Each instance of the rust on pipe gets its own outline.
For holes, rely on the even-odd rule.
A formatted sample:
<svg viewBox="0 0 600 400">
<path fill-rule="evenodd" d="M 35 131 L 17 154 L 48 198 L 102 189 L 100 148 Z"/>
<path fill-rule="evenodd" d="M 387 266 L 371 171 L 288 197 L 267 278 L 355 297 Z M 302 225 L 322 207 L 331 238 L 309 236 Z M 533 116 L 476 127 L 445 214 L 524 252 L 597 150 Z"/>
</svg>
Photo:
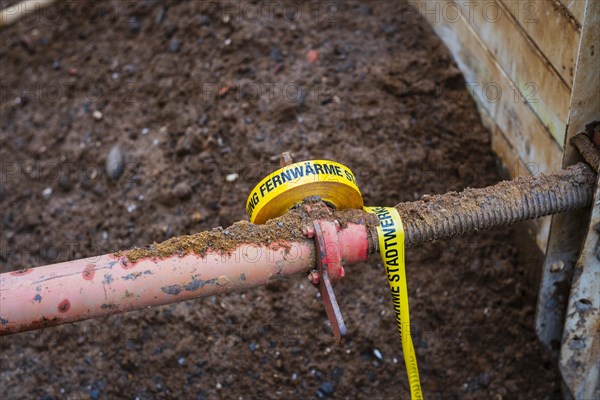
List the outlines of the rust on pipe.
<svg viewBox="0 0 600 400">
<path fill-rule="evenodd" d="M 226 292 L 264 284 L 271 280 L 311 270 L 316 266 L 315 248 L 310 228 L 315 220 L 338 220 L 341 227 L 337 240 L 345 266 L 364 260 L 376 250 L 376 217 L 359 210 L 332 212 L 325 207 L 314 207 L 310 213 L 304 208 L 294 209 L 262 226 L 241 221 L 224 230 L 219 228 L 193 235 L 179 237 L 142 249 L 0 274 L 0 335 L 13 333 Z M 482 189 L 467 189 L 463 192 L 434 196 L 424 196 L 422 200 L 397 205 L 405 227 L 405 239 L 408 246 L 470 232 L 492 228 L 524 220 L 586 207 L 591 204 L 596 176 L 586 164 L 581 163 L 555 173 L 515 179 Z"/>
<path fill-rule="evenodd" d="M 240 222 L 225 230 L 217 229 L 210 232 L 176 239 L 179 243 L 194 242 L 199 235 L 204 242 L 195 244 L 208 249 L 197 252 L 181 249 L 170 255 L 153 255 L 152 250 L 123 252 L 0 274 L 0 335 L 4 335 L 144 308 L 263 285 L 271 281 L 313 269 L 316 261 L 314 241 L 303 236 L 299 223 L 289 238 L 271 241 L 268 237 L 279 224 L 289 223 L 293 220 L 288 216 L 261 226 Z M 340 253 L 345 262 L 349 264 L 368 259 L 367 231 L 364 225 L 347 222 L 338 237 Z M 266 238 L 262 242 L 244 243 L 247 229 L 256 236 Z M 293 215 L 306 217 L 301 211 L 295 211 Z"/>
</svg>

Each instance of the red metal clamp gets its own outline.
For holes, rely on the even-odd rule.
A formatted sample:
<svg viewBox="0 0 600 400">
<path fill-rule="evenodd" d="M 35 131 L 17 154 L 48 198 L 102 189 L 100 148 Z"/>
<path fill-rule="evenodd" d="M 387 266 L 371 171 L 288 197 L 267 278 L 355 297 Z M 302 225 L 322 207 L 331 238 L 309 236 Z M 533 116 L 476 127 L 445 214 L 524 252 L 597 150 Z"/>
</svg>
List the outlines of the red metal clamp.
<svg viewBox="0 0 600 400">
<path fill-rule="evenodd" d="M 343 320 L 340 309 L 335 296 L 332 285 L 344 276 L 345 272 L 342 263 L 341 249 L 338 239 L 338 233 L 340 226 L 337 221 L 316 220 L 313 225 L 314 227 L 314 238 L 316 249 L 317 261 L 316 270 L 311 271 L 308 278 L 314 285 L 318 286 L 336 341 L 339 343 L 341 339 L 346 333 L 346 327 Z"/>
</svg>

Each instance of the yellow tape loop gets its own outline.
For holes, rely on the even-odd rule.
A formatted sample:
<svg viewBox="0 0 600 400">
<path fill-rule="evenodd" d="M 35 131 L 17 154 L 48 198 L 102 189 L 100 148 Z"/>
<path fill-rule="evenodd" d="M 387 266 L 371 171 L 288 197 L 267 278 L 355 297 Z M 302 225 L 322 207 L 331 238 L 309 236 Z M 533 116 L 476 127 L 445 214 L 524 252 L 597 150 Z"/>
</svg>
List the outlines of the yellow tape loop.
<svg viewBox="0 0 600 400">
<path fill-rule="evenodd" d="M 339 210 L 348 209 L 360 209 L 363 205 L 362 196 L 356 184 L 356 178 L 350 169 L 343 165 L 329 160 L 312 160 L 292 164 L 277 170 L 263 179 L 252 191 L 246 203 L 246 209 L 251 223 L 262 224 L 268 220 L 282 215 L 298 203 L 311 196 L 320 196 L 322 200 L 330 203 Z"/>
<path fill-rule="evenodd" d="M 351 170 L 343 165 L 329 160 L 313 160 L 293 164 L 277 170 L 263 179 L 252 191 L 246 203 L 246 209 L 251 222 L 261 224 L 273 218 L 280 216 L 307 197 L 318 196 L 323 200 L 332 204 L 339 210 L 346 209 L 363 209 L 367 212 L 375 214 L 378 218 L 380 224 L 377 228 L 380 253 L 386 270 L 393 301 L 394 311 L 401 341 L 412 400 L 423 400 L 416 357 L 410 331 L 410 320 L 404 254 L 404 230 L 400 216 L 394 207 L 363 207 L 363 199 L 357 186 L 355 177 Z"/>
<path fill-rule="evenodd" d="M 420 382 L 416 356 L 410 332 L 410 320 L 404 254 L 404 231 L 402 221 L 397 210 L 392 207 L 364 207 L 365 211 L 377 215 L 379 222 L 377 229 L 380 252 L 387 275 L 393 302 L 393 306 L 403 350 L 405 365 L 409 381 L 409 385 L 412 399 L 423 399 Z"/>
</svg>

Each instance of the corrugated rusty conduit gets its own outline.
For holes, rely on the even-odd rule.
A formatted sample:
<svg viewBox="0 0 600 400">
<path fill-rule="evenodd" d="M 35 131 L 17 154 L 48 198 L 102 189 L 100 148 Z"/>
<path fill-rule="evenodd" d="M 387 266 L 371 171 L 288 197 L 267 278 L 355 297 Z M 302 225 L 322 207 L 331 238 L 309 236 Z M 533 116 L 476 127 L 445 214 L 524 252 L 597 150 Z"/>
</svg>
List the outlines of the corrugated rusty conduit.
<svg viewBox="0 0 600 400">
<path fill-rule="evenodd" d="M 585 163 L 580 163 L 552 174 L 540 174 L 534 178 L 518 178 L 512 181 L 503 182 L 491 187 L 480 189 L 468 189 L 460 193 L 449 193 L 438 196 L 426 196 L 424 200 L 408 203 L 403 203 L 396 206 L 402 217 L 405 228 L 405 237 L 406 245 L 417 245 L 431 240 L 448 238 L 458 235 L 512 224 L 521 221 L 564 212 L 586 207 L 591 205 L 595 183 L 595 174 Z"/>
<path fill-rule="evenodd" d="M 0 274 L 0 335 L 3 335 L 206 296 L 263 285 L 273 279 L 307 272 L 316 266 L 314 243 L 302 229 L 316 218 L 337 218 L 342 225 L 338 235 L 338 243 L 345 266 L 366 260 L 369 253 L 377 252 L 376 217 L 359 210 L 350 210 L 321 215 L 308 214 L 299 208 L 264 225 L 238 223 L 228 228 L 175 239 L 179 247 L 165 254 L 157 252 L 159 244 L 136 254 L 136 250 Z M 587 207 L 591 204 L 596 180 L 595 174 L 584 162 L 555 173 L 515 179 L 482 189 L 467 189 L 462 192 L 423 197 L 420 201 L 401 203 L 396 206 L 404 223 L 406 245 L 411 246 L 430 241 L 511 224 L 520 221 Z M 220 241 L 230 247 L 217 247 Z"/>
</svg>

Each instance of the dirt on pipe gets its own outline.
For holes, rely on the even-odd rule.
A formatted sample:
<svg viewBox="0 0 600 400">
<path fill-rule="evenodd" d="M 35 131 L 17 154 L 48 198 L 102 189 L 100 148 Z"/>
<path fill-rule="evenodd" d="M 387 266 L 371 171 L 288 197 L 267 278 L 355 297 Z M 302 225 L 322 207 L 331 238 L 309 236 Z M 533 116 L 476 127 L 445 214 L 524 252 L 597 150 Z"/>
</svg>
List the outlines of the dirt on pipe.
<svg viewBox="0 0 600 400">
<path fill-rule="evenodd" d="M 278 218 L 269 221 L 262 225 L 256 225 L 246 221 L 239 221 L 226 228 L 219 227 L 208 231 L 174 237 L 163 242 L 144 247 L 122 252 L 130 262 L 134 263 L 143 258 L 165 258 L 173 255 L 182 256 L 190 253 L 203 254 L 210 249 L 225 253 L 235 248 L 241 243 L 264 244 L 270 244 L 274 242 L 281 242 L 284 246 L 286 241 L 308 240 L 303 233 L 303 227 L 312 227 L 313 220 L 318 219 L 337 220 L 343 228 L 350 222 L 366 225 L 371 230 L 375 225 L 375 219 L 360 210 L 344 210 L 333 213 L 313 208 L 309 214 L 303 207 L 299 207 Z"/>
<path fill-rule="evenodd" d="M 246 220 L 245 199 L 259 179 L 278 167 L 279 153 L 290 150 L 295 160 L 332 159 L 355 171 L 366 205 L 391 205 L 437 194 L 494 184 L 501 179 L 487 129 L 483 128 L 465 82 L 447 50 L 416 11 L 400 1 L 330 2 L 284 3 L 152 2 L 98 2 L 89 7 L 65 0 L 0 32 L 0 153 L 3 171 L 0 192 L 2 216 L 0 270 L 4 272 L 137 247 Z M 349 333 L 341 347 L 334 344 L 317 291 L 304 279 L 280 281 L 262 288 L 0 338 L 0 391 L 3 398 L 57 399 L 62 398 L 243 398 L 407 398 L 407 382 L 385 274 L 377 257 L 351 268 L 335 289 Z M 525 276 L 532 265 L 520 263 L 511 227 L 427 244 L 407 250 L 407 272 L 414 340 L 426 399 L 560 399 L 560 380 L 553 364 L 537 341 L 534 333 L 535 289 Z M 107 164 L 122 161 L 124 168 L 106 168 Z M 234 229 L 250 229 L 243 222 Z"/>
<path fill-rule="evenodd" d="M 439 195 L 425 195 L 418 201 L 401 203 L 395 206 L 403 219 L 407 245 L 418 245 L 433 239 L 419 236 L 415 229 L 433 231 L 434 227 L 439 227 L 434 237 L 446 238 L 470 231 L 481 231 L 544 215 L 585 207 L 591 203 L 596 179 L 596 175 L 587 164 L 581 163 L 555 173 L 521 177 L 484 188 L 474 189 L 468 188 L 460 192 L 451 192 Z M 247 221 L 239 221 L 226 228 L 219 227 L 205 232 L 179 236 L 141 248 L 114 253 L 126 256 L 129 262 L 134 263 L 143 258 L 167 258 L 174 255 L 179 257 L 192 253 L 203 255 L 210 249 L 225 253 L 244 243 L 261 244 L 282 243 L 307 239 L 302 228 L 311 228 L 315 219 L 337 220 L 343 228 L 350 222 L 365 225 L 371 239 L 376 237 L 377 221 L 372 214 L 352 209 L 336 211 L 332 208 L 310 207 L 311 202 L 320 202 L 318 195 L 304 201 L 310 210 L 299 204 L 282 216 L 261 225 L 252 224 Z M 371 241 L 369 248 L 376 250 L 376 244 Z"/>
</svg>

